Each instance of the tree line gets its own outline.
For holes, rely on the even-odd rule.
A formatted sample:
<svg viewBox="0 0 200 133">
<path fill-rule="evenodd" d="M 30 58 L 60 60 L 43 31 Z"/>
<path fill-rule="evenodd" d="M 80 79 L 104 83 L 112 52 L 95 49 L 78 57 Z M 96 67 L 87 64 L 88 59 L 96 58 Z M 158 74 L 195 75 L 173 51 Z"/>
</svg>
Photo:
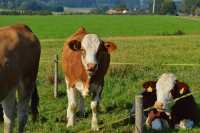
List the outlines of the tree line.
<svg viewBox="0 0 200 133">
<path fill-rule="evenodd" d="M 0 8 L 15 10 L 19 10 L 38 11 L 50 11 L 63 12 L 64 10 L 64 6 L 71 7 L 90 7 L 98 9 L 99 13 L 103 13 L 110 8 L 125 8 L 130 10 L 131 11 L 136 12 L 140 11 L 141 12 L 145 12 L 152 13 L 153 7 L 153 2 L 155 2 L 155 14 L 177 14 L 177 12 L 186 14 L 199 15 L 200 15 L 200 0 L 0 0 Z"/>
</svg>

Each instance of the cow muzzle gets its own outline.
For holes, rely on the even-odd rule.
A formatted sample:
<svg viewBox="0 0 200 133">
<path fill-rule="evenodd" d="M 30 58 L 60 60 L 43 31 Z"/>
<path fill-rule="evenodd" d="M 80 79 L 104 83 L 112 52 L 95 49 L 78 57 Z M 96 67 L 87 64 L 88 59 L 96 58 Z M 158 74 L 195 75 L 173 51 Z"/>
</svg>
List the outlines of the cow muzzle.
<svg viewBox="0 0 200 133">
<path fill-rule="evenodd" d="M 154 107 L 160 111 L 165 111 L 166 110 L 166 106 L 163 102 L 157 101 L 156 101 L 154 105 Z"/>
<path fill-rule="evenodd" d="M 90 76 L 92 76 L 97 69 L 98 67 L 98 65 L 94 63 L 88 63 L 87 66 L 87 71 Z"/>
</svg>

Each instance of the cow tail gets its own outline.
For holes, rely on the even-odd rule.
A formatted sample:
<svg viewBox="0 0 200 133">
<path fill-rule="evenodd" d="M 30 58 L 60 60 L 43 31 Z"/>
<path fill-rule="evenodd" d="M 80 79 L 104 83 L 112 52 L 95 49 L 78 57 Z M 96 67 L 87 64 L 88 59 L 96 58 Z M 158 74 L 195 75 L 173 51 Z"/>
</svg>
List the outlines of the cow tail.
<svg viewBox="0 0 200 133">
<path fill-rule="evenodd" d="M 37 88 L 35 83 L 34 88 L 31 98 L 31 107 L 32 119 L 34 123 L 37 119 L 39 114 L 38 108 L 39 104 L 39 98 Z"/>
</svg>

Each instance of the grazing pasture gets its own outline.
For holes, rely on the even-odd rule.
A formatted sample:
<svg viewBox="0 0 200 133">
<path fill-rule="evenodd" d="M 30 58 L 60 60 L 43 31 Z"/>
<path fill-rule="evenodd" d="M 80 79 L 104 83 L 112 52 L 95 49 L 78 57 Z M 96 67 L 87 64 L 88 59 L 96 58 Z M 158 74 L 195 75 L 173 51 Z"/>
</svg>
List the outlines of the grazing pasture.
<svg viewBox="0 0 200 133">
<path fill-rule="evenodd" d="M 41 39 L 41 43 L 42 49 L 38 80 L 37 81 L 40 98 L 40 105 L 39 109 L 40 113 L 40 117 L 39 122 L 33 124 L 30 119 L 27 124 L 26 133 L 36 133 L 77 132 L 87 132 L 90 128 L 91 112 L 89 102 L 86 102 L 86 119 L 78 117 L 76 125 L 72 128 L 66 128 L 66 122 L 65 118 L 66 114 L 67 101 L 65 85 L 61 71 L 59 71 L 59 75 L 61 82 L 59 85 L 59 97 L 54 100 L 53 93 L 53 86 L 49 82 L 49 78 L 51 77 L 53 70 L 53 58 L 56 53 L 60 55 L 65 38 L 81 25 L 84 25 L 91 32 L 99 33 L 106 40 L 114 41 L 118 46 L 118 50 L 113 53 L 111 61 L 114 63 L 132 63 L 128 65 L 116 64 L 111 65 L 105 80 L 105 85 L 102 96 L 102 100 L 100 106 L 100 113 L 99 117 L 100 121 L 100 126 L 125 117 L 129 114 L 134 96 L 139 93 L 142 83 L 147 80 L 155 79 L 164 72 L 174 72 L 180 80 L 189 84 L 195 93 L 194 96 L 200 108 L 200 105 L 200 54 L 200 21 L 176 17 L 164 16 L 81 16 L 0 16 L 0 24 L 1 26 L 17 22 L 22 22 L 29 25 Z M 101 132 L 125 132 L 123 133 L 132 132 L 132 125 L 127 121 L 122 121 L 122 122 L 107 126 L 102 128 Z M 200 132 L 200 122 L 193 130 L 167 130 L 164 132 L 177 132 L 181 133 L 192 132 Z M 177 29 L 184 31 L 187 35 L 177 36 L 163 36 L 163 33 L 173 34 Z M 154 132 L 148 129 L 144 129 L 149 132 Z M 0 124 L 0 129 L 2 129 L 3 124 Z M 172 64 L 183 64 L 179 66 Z M 187 64 L 192 64 L 191 66 Z"/>
</svg>

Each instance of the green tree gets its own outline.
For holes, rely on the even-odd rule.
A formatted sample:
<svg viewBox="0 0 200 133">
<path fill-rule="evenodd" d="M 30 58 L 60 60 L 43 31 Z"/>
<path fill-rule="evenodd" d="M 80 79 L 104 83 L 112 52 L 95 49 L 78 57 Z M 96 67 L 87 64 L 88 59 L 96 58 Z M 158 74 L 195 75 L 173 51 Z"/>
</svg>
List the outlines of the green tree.
<svg viewBox="0 0 200 133">
<path fill-rule="evenodd" d="M 196 8 L 200 7 L 200 0 L 182 0 L 181 9 L 182 12 L 188 14 L 193 14 L 194 13 Z"/>
<path fill-rule="evenodd" d="M 164 0 L 155 0 L 155 14 L 161 14 L 162 5 Z M 151 0 L 150 3 L 149 10 L 152 11 L 153 5 L 153 0 Z"/>
<path fill-rule="evenodd" d="M 169 14 L 173 15 L 176 14 L 177 10 L 176 12 L 176 6 L 174 2 L 172 1 L 174 0 L 164 0 L 162 6 L 161 10 L 161 14 Z"/>
</svg>

